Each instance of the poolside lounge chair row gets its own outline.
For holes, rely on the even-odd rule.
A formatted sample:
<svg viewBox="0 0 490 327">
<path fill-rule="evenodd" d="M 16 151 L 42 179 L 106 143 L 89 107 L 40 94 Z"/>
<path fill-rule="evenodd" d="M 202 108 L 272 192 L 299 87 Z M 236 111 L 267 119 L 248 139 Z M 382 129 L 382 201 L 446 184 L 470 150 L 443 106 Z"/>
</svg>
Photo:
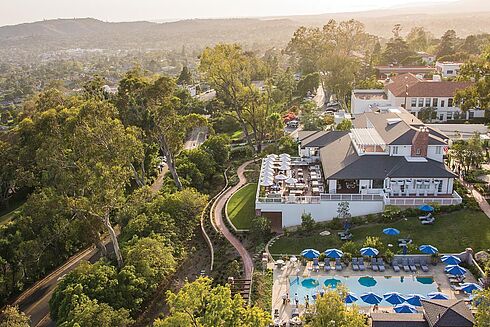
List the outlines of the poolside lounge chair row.
<svg viewBox="0 0 490 327">
<path fill-rule="evenodd" d="M 417 265 L 419 265 L 421 270 L 424 272 L 428 272 L 429 270 L 426 259 L 421 257 L 418 261 L 412 258 L 402 258 L 401 260 L 395 259 L 393 260 L 392 265 L 394 272 L 398 272 L 403 268 L 404 272 L 416 272 L 417 270 Z"/>
<path fill-rule="evenodd" d="M 333 266 L 331 266 L 329 258 L 325 258 L 324 263 L 320 264 L 319 265 L 318 259 L 314 259 L 313 262 L 313 270 L 317 272 L 320 270 L 320 266 L 322 265 L 324 269 L 324 271 L 328 271 L 333 270 L 339 271 L 343 270 L 344 266 L 339 258 L 335 260 L 335 265 Z"/>
</svg>

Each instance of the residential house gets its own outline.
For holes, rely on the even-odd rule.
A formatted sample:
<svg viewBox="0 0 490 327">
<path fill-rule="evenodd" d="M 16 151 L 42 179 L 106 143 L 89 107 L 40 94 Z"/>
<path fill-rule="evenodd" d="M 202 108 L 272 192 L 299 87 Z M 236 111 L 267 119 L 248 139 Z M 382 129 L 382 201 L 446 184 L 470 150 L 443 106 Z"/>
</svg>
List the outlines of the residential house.
<svg viewBox="0 0 490 327">
<path fill-rule="evenodd" d="M 454 77 L 458 75 L 460 70 L 463 63 L 459 62 L 436 62 L 435 66 L 439 74 L 441 74 L 443 78 Z"/>
<path fill-rule="evenodd" d="M 391 65 L 385 66 L 375 66 L 376 74 L 379 79 L 384 79 L 399 75 L 408 73 L 415 74 L 419 74 L 423 76 L 434 74 L 437 70 L 433 67 L 427 66 L 413 66 Z"/>
<path fill-rule="evenodd" d="M 475 109 L 471 109 L 464 113 L 454 102 L 454 97 L 457 90 L 463 89 L 471 85 L 471 82 L 444 81 L 437 74 L 431 80 L 409 73 L 390 78 L 387 82 L 383 91 L 379 90 L 353 90 L 351 97 L 351 112 L 355 114 L 372 111 L 381 105 L 405 108 L 417 117 L 421 109 L 428 108 L 434 108 L 432 119 L 433 122 L 444 122 L 455 119 L 467 119 L 480 118 L 484 117 L 485 110 Z"/>
<path fill-rule="evenodd" d="M 424 63 L 428 65 L 432 65 L 435 61 L 437 56 L 429 54 L 426 52 L 417 52 L 417 55 L 421 58 Z"/>
<path fill-rule="evenodd" d="M 416 206 L 430 202 L 448 205 L 461 203 L 461 198 L 453 189 L 455 175 L 445 167 L 443 157 L 448 149 L 448 138 L 438 130 L 426 126 L 418 119 L 403 109 L 380 112 L 372 112 L 359 115 L 353 121 L 353 128 L 349 131 L 305 131 L 299 133 L 299 158 L 291 158 L 290 169 L 281 172 L 275 163 L 267 163 L 270 159 L 265 159 L 262 166 L 261 185 L 258 189 L 256 201 L 257 213 L 269 217 L 275 228 L 300 225 L 302 213 L 311 213 L 314 219 L 318 221 L 330 220 L 337 216 L 337 209 L 340 202 L 348 201 L 351 215 L 356 216 L 383 212 L 385 205 Z M 266 169 L 275 169 L 274 173 L 287 174 L 289 185 L 277 180 L 275 184 L 263 182 L 267 174 L 273 174 Z M 288 168 L 277 162 L 283 168 Z"/>
</svg>

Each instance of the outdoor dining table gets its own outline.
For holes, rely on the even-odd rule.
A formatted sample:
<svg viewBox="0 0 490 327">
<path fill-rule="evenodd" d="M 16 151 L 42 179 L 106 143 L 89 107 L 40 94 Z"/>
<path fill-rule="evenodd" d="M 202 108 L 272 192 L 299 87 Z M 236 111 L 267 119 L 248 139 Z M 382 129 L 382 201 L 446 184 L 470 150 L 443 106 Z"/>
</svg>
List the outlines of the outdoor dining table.
<svg viewBox="0 0 490 327">
<path fill-rule="evenodd" d="M 315 187 L 318 186 L 319 186 L 319 182 L 315 180 L 314 179 L 311 183 L 311 185 Z"/>
<path fill-rule="evenodd" d="M 313 193 L 320 193 L 320 191 L 318 187 L 313 187 L 312 190 Z"/>
</svg>

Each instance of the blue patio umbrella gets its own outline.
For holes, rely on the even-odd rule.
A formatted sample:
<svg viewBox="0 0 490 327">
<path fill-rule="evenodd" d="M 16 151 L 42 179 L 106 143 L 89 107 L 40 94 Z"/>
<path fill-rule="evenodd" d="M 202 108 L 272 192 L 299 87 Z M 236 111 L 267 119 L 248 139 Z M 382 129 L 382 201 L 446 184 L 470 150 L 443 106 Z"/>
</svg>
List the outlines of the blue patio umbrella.
<svg viewBox="0 0 490 327">
<path fill-rule="evenodd" d="M 363 301 L 368 304 L 379 304 L 383 299 L 383 298 L 372 292 L 367 292 L 369 293 L 365 293 L 359 297 L 363 300 L 361 301 Z"/>
<path fill-rule="evenodd" d="M 406 302 L 414 306 L 422 306 L 421 302 L 422 301 L 420 300 L 425 298 L 425 296 L 418 294 L 411 294 L 406 298 Z"/>
<path fill-rule="evenodd" d="M 383 228 L 383 233 L 387 235 L 396 235 L 400 234 L 400 231 L 398 229 L 392 228 L 385 228 L 384 230 Z"/>
<path fill-rule="evenodd" d="M 409 304 L 405 303 L 406 304 L 400 304 L 394 307 L 394 311 L 397 313 L 416 313 L 418 312 L 416 308 L 413 306 Z"/>
<path fill-rule="evenodd" d="M 315 288 L 319 286 L 319 281 L 315 279 L 311 278 L 306 278 L 308 279 L 304 279 L 301 283 L 302 286 L 309 289 Z"/>
<path fill-rule="evenodd" d="M 466 273 L 466 269 L 458 265 L 448 265 L 447 267 L 446 265 L 445 272 L 447 273 L 456 276 L 460 276 L 465 274 Z"/>
<path fill-rule="evenodd" d="M 429 299 L 438 300 L 448 300 L 449 298 L 446 294 L 439 292 L 432 292 L 427 295 Z"/>
<path fill-rule="evenodd" d="M 482 288 L 481 286 L 475 283 L 463 283 L 462 285 L 461 283 L 460 289 L 466 293 L 471 293 L 475 290 L 481 290 Z"/>
<path fill-rule="evenodd" d="M 372 287 L 376 285 L 377 283 L 377 281 L 372 277 L 366 276 L 358 279 L 358 283 L 363 286 L 366 287 Z"/>
<path fill-rule="evenodd" d="M 336 288 L 338 283 L 339 284 L 342 283 L 341 280 L 333 278 L 329 278 L 324 281 L 324 285 L 327 287 Z"/>
<path fill-rule="evenodd" d="M 302 256 L 308 259 L 318 258 L 320 256 L 320 252 L 314 249 L 306 249 L 301 252 L 301 256 Z"/>
<path fill-rule="evenodd" d="M 327 249 L 324 253 L 327 257 L 332 258 L 341 258 L 343 256 L 343 252 L 341 250 L 335 249 Z"/>
<path fill-rule="evenodd" d="M 379 253 L 380 252 L 376 249 L 371 247 L 364 247 L 363 249 L 362 247 L 360 251 L 361 255 L 366 256 L 372 257 L 378 255 Z"/>
<path fill-rule="evenodd" d="M 397 305 L 401 304 L 405 302 L 405 298 L 399 293 L 397 292 L 390 292 L 383 294 L 383 296 L 385 300 L 386 301 L 393 305 Z"/>
<path fill-rule="evenodd" d="M 347 304 L 356 302 L 359 299 L 352 293 L 348 293 L 345 299 L 345 303 L 347 303 Z"/>
<path fill-rule="evenodd" d="M 422 211 L 426 212 L 430 212 L 434 211 L 434 208 L 431 206 L 427 204 L 425 204 L 421 206 L 418 208 Z"/>
<path fill-rule="evenodd" d="M 460 258 L 453 255 L 444 255 L 443 257 L 442 255 L 441 261 L 447 265 L 457 265 L 462 262 Z"/>
<path fill-rule="evenodd" d="M 438 249 L 435 247 L 431 245 L 421 245 L 419 248 L 420 251 L 426 254 L 434 254 L 438 253 Z"/>
</svg>

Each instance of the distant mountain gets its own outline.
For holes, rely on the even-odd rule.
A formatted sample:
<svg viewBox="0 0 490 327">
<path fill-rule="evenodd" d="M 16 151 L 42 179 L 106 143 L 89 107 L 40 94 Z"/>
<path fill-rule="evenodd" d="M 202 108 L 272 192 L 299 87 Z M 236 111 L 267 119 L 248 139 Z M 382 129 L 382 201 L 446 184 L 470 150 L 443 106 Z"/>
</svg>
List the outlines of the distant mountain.
<svg viewBox="0 0 490 327">
<path fill-rule="evenodd" d="M 368 32 L 384 37 L 390 37 L 393 24 L 401 24 L 405 34 L 414 26 L 423 26 L 437 37 L 441 35 L 448 29 L 454 29 L 462 37 L 469 34 L 490 33 L 490 0 L 460 0 L 461 1 L 411 7 L 361 12 L 261 18 L 235 19 L 199 19 L 160 23 L 152 22 L 123 22 L 119 23 L 105 22 L 91 18 L 47 20 L 31 23 L 0 27 L 0 49 L 21 50 L 36 52 L 50 51 L 60 49 L 84 48 L 139 49 L 179 49 L 184 45 L 194 48 L 199 48 L 219 42 L 237 42 L 256 48 L 269 48 L 275 46 L 285 46 L 292 34 L 300 25 L 313 26 L 321 26 L 331 19 L 343 20 L 353 18 L 363 22 Z"/>
</svg>

